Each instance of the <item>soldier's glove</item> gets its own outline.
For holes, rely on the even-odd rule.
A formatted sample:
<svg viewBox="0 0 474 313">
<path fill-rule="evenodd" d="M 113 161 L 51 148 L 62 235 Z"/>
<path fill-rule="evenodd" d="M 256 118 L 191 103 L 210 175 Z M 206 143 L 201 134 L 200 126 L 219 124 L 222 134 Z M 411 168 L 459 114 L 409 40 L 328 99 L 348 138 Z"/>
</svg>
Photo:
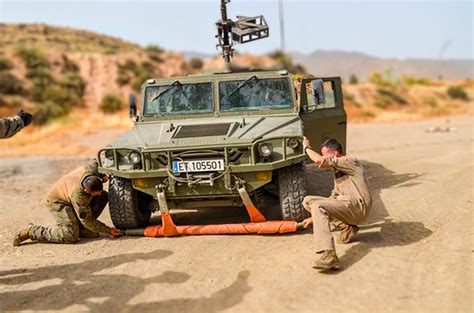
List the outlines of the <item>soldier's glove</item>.
<svg viewBox="0 0 474 313">
<path fill-rule="evenodd" d="M 24 112 L 22 109 L 21 111 L 17 113 L 17 117 L 18 115 L 22 120 L 25 127 L 29 125 L 32 121 L 33 117 L 30 113 Z"/>
</svg>

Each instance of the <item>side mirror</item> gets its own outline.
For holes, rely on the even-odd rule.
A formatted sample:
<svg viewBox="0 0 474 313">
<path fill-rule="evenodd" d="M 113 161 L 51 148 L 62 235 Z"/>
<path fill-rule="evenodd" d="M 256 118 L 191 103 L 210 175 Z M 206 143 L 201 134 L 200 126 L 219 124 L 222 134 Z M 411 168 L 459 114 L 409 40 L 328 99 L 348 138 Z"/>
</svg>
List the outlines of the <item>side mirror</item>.
<svg viewBox="0 0 474 313">
<path fill-rule="evenodd" d="M 136 117 L 137 115 L 137 113 L 136 98 L 134 94 L 130 94 L 129 98 L 130 116 L 132 118 Z"/>
<path fill-rule="evenodd" d="M 317 106 L 326 102 L 326 98 L 324 88 L 324 83 L 322 79 L 318 79 L 311 81 L 311 84 L 313 92 L 314 102 L 316 105 Z"/>
</svg>

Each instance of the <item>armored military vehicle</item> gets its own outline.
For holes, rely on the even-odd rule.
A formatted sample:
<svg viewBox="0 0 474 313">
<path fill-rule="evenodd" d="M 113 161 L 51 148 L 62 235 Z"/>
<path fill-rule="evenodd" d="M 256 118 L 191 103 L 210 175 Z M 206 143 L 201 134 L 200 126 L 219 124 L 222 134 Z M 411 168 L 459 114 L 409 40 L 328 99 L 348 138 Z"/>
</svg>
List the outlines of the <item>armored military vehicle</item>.
<svg viewBox="0 0 474 313">
<path fill-rule="evenodd" d="M 327 138 L 337 138 L 345 147 L 346 121 L 340 79 L 336 77 L 328 78 L 308 78 L 297 82 L 285 71 L 252 71 L 236 73 L 223 73 L 148 80 L 142 87 L 138 115 L 135 103 L 131 101 L 131 112 L 135 117 L 135 124 L 129 132 L 99 152 L 100 172 L 111 175 L 109 191 L 111 219 L 117 228 L 131 228 L 147 226 L 152 212 L 157 209 L 159 195 L 165 200 L 171 210 L 192 208 L 219 207 L 224 210 L 230 206 L 241 206 L 245 195 L 255 200 L 265 193 L 277 196 L 280 205 L 263 212 L 275 218 L 300 221 L 306 216 L 301 202 L 306 194 L 305 167 L 306 156 L 302 147 L 302 135 L 308 136 L 315 149 Z"/>
</svg>

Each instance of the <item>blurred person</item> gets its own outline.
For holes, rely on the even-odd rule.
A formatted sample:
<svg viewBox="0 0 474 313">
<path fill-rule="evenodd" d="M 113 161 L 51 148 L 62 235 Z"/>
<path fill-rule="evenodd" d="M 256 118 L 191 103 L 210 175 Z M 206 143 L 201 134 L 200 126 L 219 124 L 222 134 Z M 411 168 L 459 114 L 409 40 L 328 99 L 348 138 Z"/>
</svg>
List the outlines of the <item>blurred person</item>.
<svg viewBox="0 0 474 313">
<path fill-rule="evenodd" d="M 334 170 L 334 188 L 330 197 L 306 196 L 303 201 L 303 206 L 311 213 L 311 217 L 304 220 L 304 227 L 306 228 L 313 224 L 314 241 L 316 250 L 322 256 L 314 263 L 313 268 L 323 270 L 339 268 L 339 261 L 335 249 L 334 240 L 330 230 L 330 221 L 340 232 L 336 242 L 343 244 L 349 243 L 359 230 L 358 225 L 366 220 L 371 210 L 372 202 L 372 197 L 363 166 L 357 159 L 345 156 L 341 145 L 336 139 L 328 139 L 321 146 L 321 155 L 310 146 L 310 141 L 304 136 L 303 144 L 304 150 L 312 160 L 322 168 L 328 168 Z"/>
<path fill-rule="evenodd" d="M 75 243 L 80 238 L 93 238 L 102 235 L 109 235 L 115 237 L 123 236 L 123 232 L 117 229 L 109 227 L 97 220 L 108 202 L 108 193 L 103 190 L 103 183 L 107 181 L 109 177 L 98 173 L 98 164 L 95 160 L 86 167 L 81 167 L 74 170 L 62 177 L 51 189 L 47 197 L 48 210 L 52 213 L 56 220 L 56 226 L 52 227 L 47 227 L 35 225 L 30 225 L 20 230 L 14 238 L 13 245 L 18 246 L 24 241 L 28 239 L 41 242 L 62 243 Z"/>
<path fill-rule="evenodd" d="M 10 138 L 18 132 L 23 128 L 29 125 L 32 121 L 32 115 L 22 110 L 14 117 L 8 117 L 0 118 L 0 139 L 6 138 Z"/>
</svg>

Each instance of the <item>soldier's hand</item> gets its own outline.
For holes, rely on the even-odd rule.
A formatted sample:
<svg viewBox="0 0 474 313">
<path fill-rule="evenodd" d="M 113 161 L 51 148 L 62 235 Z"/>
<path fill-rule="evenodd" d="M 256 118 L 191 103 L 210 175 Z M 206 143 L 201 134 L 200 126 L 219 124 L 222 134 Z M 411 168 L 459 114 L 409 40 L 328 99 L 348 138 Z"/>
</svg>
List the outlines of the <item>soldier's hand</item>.
<svg viewBox="0 0 474 313">
<path fill-rule="evenodd" d="M 310 146 L 310 142 L 308 138 L 304 136 L 303 137 L 303 148 L 307 147 L 305 146 Z"/>
<path fill-rule="evenodd" d="M 303 228 L 305 229 L 309 227 L 313 224 L 313 221 L 311 217 L 309 218 L 305 218 L 307 219 L 303 220 Z"/>
<path fill-rule="evenodd" d="M 110 235 L 115 238 L 120 237 L 125 235 L 123 231 L 115 228 L 111 228 L 110 231 Z"/>
<path fill-rule="evenodd" d="M 105 183 L 109 180 L 109 175 L 107 174 L 103 174 L 101 178 L 102 182 Z"/>
<path fill-rule="evenodd" d="M 29 125 L 32 121 L 33 117 L 30 113 L 24 112 L 22 109 L 21 111 L 17 113 L 17 117 L 18 115 L 22 120 L 25 127 Z"/>
</svg>

